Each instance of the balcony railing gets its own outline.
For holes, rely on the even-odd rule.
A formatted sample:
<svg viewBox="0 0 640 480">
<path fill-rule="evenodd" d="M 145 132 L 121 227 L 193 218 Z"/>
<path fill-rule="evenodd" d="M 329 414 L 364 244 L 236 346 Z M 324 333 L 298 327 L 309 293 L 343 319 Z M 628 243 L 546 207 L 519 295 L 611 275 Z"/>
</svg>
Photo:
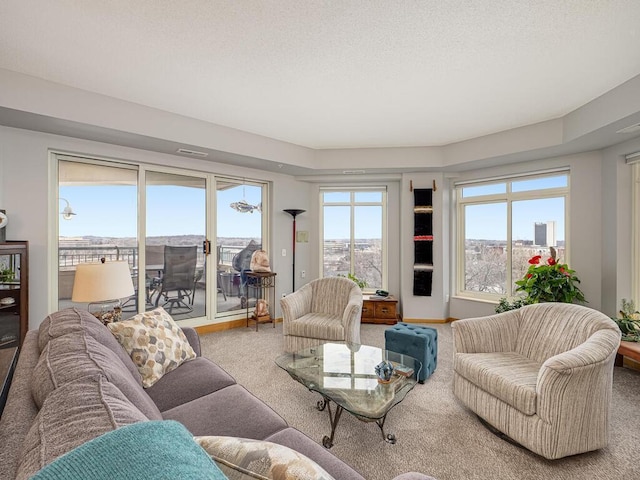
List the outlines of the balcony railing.
<svg viewBox="0 0 640 480">
<path fill-rule="evenodd" d="M 127 261 L 131 268 L 137 267 L 138 263 L 138 247 L 111 245 L 96 245 L 92 246 L 67 246 L 59 248 L 59 270 L 75 270 L 75 266 L 82 263 L 92 263 L 99 262 L 103 257 L 107 261 Z M 232 269 L 232 261 L 234 256 L 244 248 L 244 246 L 236 246 L 222 245 L 218 247 L 219 252 L 218 265 L 228 269 Z M 198 249 L 198 265 L 204 265 L 204 254 L 201 249 Z"/>
</svg>

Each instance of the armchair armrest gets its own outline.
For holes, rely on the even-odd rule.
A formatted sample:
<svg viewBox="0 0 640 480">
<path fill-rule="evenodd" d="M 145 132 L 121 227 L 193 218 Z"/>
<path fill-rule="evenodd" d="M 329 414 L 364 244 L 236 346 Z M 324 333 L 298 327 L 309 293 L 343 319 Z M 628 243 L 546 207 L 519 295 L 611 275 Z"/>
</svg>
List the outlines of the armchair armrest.
<svg viewBox="0 0 640 480">
<path fill-rule="evenodd" d="M 201 347 L 200 343 L 199 336 L 195 329 L 191 327 L 181 327 L 182 330 L 194 351 L 195 351 L 197 357 L 201 357 Z"/>
<path fill-rule="evenodd" d="M 349 343 L 360 343 L 360 333 L 361 313 L 363 301 L 362 293 L 359 287 L 353 289 L 349 297 L 349 300 L 345 308 L 342 319 L 342 323 L 345 330 L 345 341 Z"/>
<path fill-rule="evenodd" d="M 311 311 L 312 295 L 312 288 L 307 284 L 298 290 L 284 297 L 280 301 L 280 303 L 283 315 L 283 334 L 287 334 L 288 323 L 303 316 Z"/>
<path fill-rule="evenodd" d="M 451 323 L 454 337 L 454 353 L 487 353 L 513 351 L 515 350 L 520 322 L 520 316 L 517 310 L 502 313 L 489 316 L 458 320 Z"/>
<path fill-rule="evenodd" d="M 536 389 L 538 393 L 538 402 L 537 413 L 545 421 L 550 423 L 567 422 L 580 422 L 580 415 L 592 420 L 598 417 L 606 403 L 610 401 L 614 359 L 620 340 L 620 333 L 610 329 L 596 331 L 587 341 L 570 350 L 551 357 L 544 362 L 538 374 Z"/>
</svg>

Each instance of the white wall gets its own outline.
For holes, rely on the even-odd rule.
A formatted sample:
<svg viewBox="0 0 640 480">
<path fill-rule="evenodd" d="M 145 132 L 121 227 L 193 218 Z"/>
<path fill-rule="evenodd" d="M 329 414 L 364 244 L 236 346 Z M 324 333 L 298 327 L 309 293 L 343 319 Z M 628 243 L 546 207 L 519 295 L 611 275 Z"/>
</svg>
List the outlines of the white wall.
<svg viewBox="0 0 640 480">
<path fill-rule="evenodd" d="M 633 259 L 631 253 L 633 249 L 633 214 L 638 212 L 639 205 L 633 206 L 633 183 L 632 166 L 625 163 L 624 154 L 640 151 L 640 139 L 635 139 L 609 148 L 603 151 L 602 173 L 603 193 L 603 217 L 602 230 L 604 239 L 602 257 L 602 311 L 613 316 L 619 309 L 622 298 L 633 299 L 633 270 L 637 265 L 637 259 Z"/>
<path fill-rule="evenodd" d="M 49 284 L 52 269 L 58 268 L 48 254 L 55 239 L 48 233 L 54 230 L 49 215 L 49 198 L 51 185 L 49 149 L 59 151 L 168 166 L 196 169 L 201 171 L 263 180 L 273 182 L 272 195 L 273 212 L 270 229 L 270 243 L 273 270 L 278 273 L 276 294 L 278 299 L 291 283 L 291 217 L 281 211 L 286 208 L 297 208 L 310 209 L 306 185 L 289 176 L 174 156 L 100 143 L 0 126 L 0 190 L 3 208 L 7 210 L 9 221 L 7 228 L 7 238 L 11 240 L 29 240 L 30 328 L 36 328 L 42 320 L 51 311 Z M 275 255 L 287 248 L 288 256 Z"/>
</svg>

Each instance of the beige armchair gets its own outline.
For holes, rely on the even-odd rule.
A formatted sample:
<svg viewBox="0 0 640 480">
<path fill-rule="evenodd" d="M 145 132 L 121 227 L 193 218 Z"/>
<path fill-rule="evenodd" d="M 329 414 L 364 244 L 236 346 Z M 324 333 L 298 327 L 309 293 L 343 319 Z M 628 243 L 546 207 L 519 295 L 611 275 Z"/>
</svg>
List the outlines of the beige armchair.
<svg viewBox="0 0 640 480">
<path fill-rule="evenodd" d="M 311 281 L 295 292 L 281 299 L 281 306 L 283 314 L 283 323 L 284 345 L 286 352 L 292 352 L 327 342 L 339 342 L 360 343 L 360 318 L 363 300 L 361 289 L 351 280 L 341 277 L 329 277 Z"/>
<path fill-rule="evenodd" d="M 583 306 L 559 303 L 541 303 L 486 317 L 467 319 L 453 322 L 454 348 L 454 394 L 470 409 L 492 426 L 528 449 L 548 459 L 555 459 L 602 448 L 607 445 L 609 433 L 609 412 L 611 401 L 613 365 L 621 334 L 615 323 L 604 314 Z"/>
</svg>

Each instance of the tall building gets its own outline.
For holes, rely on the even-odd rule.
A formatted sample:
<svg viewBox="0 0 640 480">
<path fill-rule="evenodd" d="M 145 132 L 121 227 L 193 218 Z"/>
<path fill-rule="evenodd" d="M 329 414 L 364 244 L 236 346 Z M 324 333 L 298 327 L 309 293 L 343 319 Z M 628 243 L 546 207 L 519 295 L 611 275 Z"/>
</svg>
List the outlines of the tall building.
<svg viewBox="0 0 640 480">
<path fill-rule="evenodd" d="M 535 245 L 542 246 L 557 246 L 556 237 L 556 221 L 549 221 L 547 222 L 535 222 L 534 227 L 534 241 Z"/>
</svg>

